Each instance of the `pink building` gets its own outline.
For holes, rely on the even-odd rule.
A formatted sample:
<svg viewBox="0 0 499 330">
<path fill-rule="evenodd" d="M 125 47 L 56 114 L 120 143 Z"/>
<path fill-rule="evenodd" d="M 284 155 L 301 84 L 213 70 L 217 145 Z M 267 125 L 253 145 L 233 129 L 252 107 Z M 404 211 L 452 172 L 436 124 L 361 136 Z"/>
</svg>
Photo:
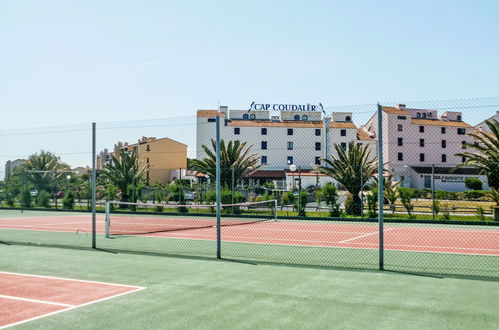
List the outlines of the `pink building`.
<svg viewBox="0 0 499 330">
<path fill-rule="evenodd" d="M 445 112 L 439 117 L 436 110 L 406 108 L 405 104 L 400 104 L 395 107 L 383 107 L 383 161 L 387 163 L 387 167 L 397 180 L 402 180 L 404 186 L 419 188 L 431 188 L 431 176 L 426 169 L 431 169 L 433 165 L 436 170 L 434 179 L 445 174 L 447 179 L 455 174 L 449 170 L 464 161 L 461 156 L 455 156 L 464 150 L 465 144 L 474 140 L 467 135 L 475 129 L 462 120 L 462 112 Z M 485 177 L 479 175 L 475 169 L 469 169 L 466 176 L 461 175 L 459 179 L 453 180 L 451 185 L 445 185 L 450 180 L 439 182 L 435 181 L 435 189 L 454 191 L 464 190 L 464 180 L 468 177 L 476 177 L 480 179 L 486 184 Z M 361 128 L 377 140 L 377 113 Z M 446 173 L 436 173 L 442 171 Z"/>
</svg>

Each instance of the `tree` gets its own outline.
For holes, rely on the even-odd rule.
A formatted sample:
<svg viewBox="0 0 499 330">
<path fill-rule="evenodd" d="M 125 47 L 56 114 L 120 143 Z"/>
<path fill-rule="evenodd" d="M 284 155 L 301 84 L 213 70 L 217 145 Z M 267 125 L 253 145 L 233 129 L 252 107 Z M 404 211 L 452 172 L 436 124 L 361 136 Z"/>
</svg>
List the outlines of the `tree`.
<svg viewBox="0 0 499 330">
<path fill-rule="evenodd" d="M 220 173 L 221 186 L 231 189 L 237 181 L 241 179 L 246 175 L 258 169 L 263 165 L 260 162 L 260 157 L 255 153 L 251 153 L 252 146 L 247 146 L 247 142 L 235 141 L 230 141 L 226 144 L 224 140 L 220 140 L 220 163 L 221 175 Z M 207 157 L 201 160 L 196 159 L 192 159 L 189 165 L 192 169 L 210 176 L 211 178 L 215 178 L 216 174 L 216 141 L 212 139 L 212 149 L 209 149 L 206 145 L 201 145 L 207 156 Z"/>
<path fill-rule="evenodd" d="M 129 153 L 123 150 L 120 154 L 119 159 L 112 155 L 112 161 L 110 164 L 106 164 L 102 172 L 102 177 L 108 180 L 120 190 L 121 194 L 121 202 L 136 202 L 139 196 L 136 193 L 137 187 L 141 186 L 145 182 L 144 175 L 148 165 L 142 166 L 140 163 L 136 153 Z"/>
<path fill-rule="evenodd" d="M 399 195 L 400 199 L 406 210 L 408 214 L 409 219 L 413 219 L 415 217 L 412 213 L 414 209 L 414 205 L 412 203 L 412 199 L 414 196 L 414 189 L 403 187 L 399 187 L 398 190 Z"/>
<path fill-rule="evenodd" d="M 332 160 L 323 159 L 324 166 L 319 166 L 318 171 L 331 177 L 341 184 L 352 195 L 352 207 L 346 211 L 353 215 L 361 215 L 361 201 L 359 194 L 366 184 L 367 181 L 376 173 L 378 164 L 377 158 L 371 156 L 371 147 L 367 145 L 358 145 L 352 140 L 348 146 L 348 150 L 344 150 L 339 144 L 335 144 L 334 147 L 338 156 L 331 155 Z"/>
<path fill-rule="evenodd" d="M 395 204 L 399 196 L 398 192 L 398 188 L 401 182 L 394 179 L 392 174 L 389 174 L 384 177 L 383 184 L 383 191 L 384 199 L 388 202 L 393 214 L 395 211 L 396 206 Z M 373 176 L 373 190 L 378 190 L 378 178 Z"/>
<path fill-rule="evenodd" d="M 35 153 L 29 156 L 27 161 L 22 165 L 21 169 L 25 174 L 27 180 L 38 190 L 52 191 L 52 188 L 58 179 L 59 180 L 70 169 L 69 165 L 61 162 L 60 158 L 53 153 L 47 151 L 41 150 L 40 153 Z"/>
<path fill-rule="evenodd" d="M 480 169 L 480 172 L 486 175 L 490 188 L 499 189 L 499 122 L 496 120 L 489 120 L 491 121 L 486 121 L 486 123 L 491 132 L 476 131 L 467 135 L 474 138 L 477 143 L 467 143 L 466 146 L 467 147 L 475 150 L 472 152 L 464 152 L 455 155 L 458 156 L 465 157 L 465 162 L 457 167 L 470 166 Z"/>
<path fill-rule="evenodd" d="M 336 188 L 331 182 L 327 182 L 323 187 L 321 191 L 322 197 L 325 202 L 330 208 L 330 216 L 334 217 L 338 217 L 341 216 L 340 206 L 338 202 L 338 193 Z"/>
<path fill-rule="evenodd" d="M 481 181 L 479 179 L 475 178 L 466 178 L 464 184 L 465 182 L 465 187 L 472 190 L 481 190 L 483 189 L 483 185 Z"/>
</svg>

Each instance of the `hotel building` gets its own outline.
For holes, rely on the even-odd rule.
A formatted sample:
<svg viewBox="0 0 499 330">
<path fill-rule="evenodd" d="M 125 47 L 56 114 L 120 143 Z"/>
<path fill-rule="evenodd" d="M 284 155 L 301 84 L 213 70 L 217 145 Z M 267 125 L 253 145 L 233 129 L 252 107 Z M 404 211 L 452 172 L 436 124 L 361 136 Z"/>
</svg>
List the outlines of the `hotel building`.
<svg viewBox="0 0 499 330">
<path fill-rule="evenodd" d="M 321 111 L 302 111 L 236 110 L 230 109 L 226 106 L 220 106 L 218 110 L 197 110 L 196 139 L 196 158 L 201 159 L 207 156 L 201 145 L 207 145 L 211 150 L 211 139 L 215 139 L 216 133 L 216 117 L 220 115 L 220 123 L 221 139 L 226 141 L 235 140 L 245 142 L 252 147 L 252 152 L 258 154 L 264 167 L 249 176 L 269 180 L 284 180 L 288 174 L 290 165 L 294 164 L 304 173 L 310 172 L 314 167 L 321 164 L 321 159 L 326 158 L 329 153 L 335 154 L 333 144 L 338 144 L 346 149 L 349 142 L 375 144 L 375 140 L 366 132 L 358 130 L 352 120 L 352 113 L 342 112 L 331 113 L 331 117 L 323 118 Z"/>
<path fill-rule="evenodd" d="M 431 188 L 434 179 L 436 190 L 459 191 L 465 190 L 464 180 L 469 177 L 477 177 L 487 186 L 485 176 L 479 174 L 478 170 L 474 168 L 462 168 L 454 171 L 455 166 L 463 163 L 464 159 L 456 154 L 463 152 L 467 143 L 473 142 L 472 137 L 468 136 L 475 128 L 463 121 L 462 113 L 447 111 L 439 117 L 436 110 L 418 109 L 407 108 L 404 104 L 400 104 L 395 107 L 382 107 L 383 133 L 383 162 L 387 163 L 387 167 L 397 180 L 401 180 L 403 186 L 420 189 Z M 368 135 L 377 139 L 377 112 L 362 128 Z M 432 167 L 434 175 L 432 179 Z"/>
</svg>

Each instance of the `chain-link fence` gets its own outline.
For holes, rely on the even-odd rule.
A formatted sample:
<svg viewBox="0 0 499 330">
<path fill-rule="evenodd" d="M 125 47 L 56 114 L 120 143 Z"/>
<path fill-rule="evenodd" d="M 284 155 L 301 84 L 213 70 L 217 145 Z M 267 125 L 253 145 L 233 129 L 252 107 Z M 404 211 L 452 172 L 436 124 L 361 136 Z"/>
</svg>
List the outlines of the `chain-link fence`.
<svg viewBox="0 0 499 330">
<path fill-rule="evenodd" d="M 253 104 L 249 109 L 228 109 L 198 110 L 196 116 L 127 122 L 97 123 L 94 138 L 91 125 L 9 130 L 2 130 L 0 162 L 5 170 L 1 190 L 0 242 L 88 247 L 124 251 L 225 258 L 235 260 L 432 273 L 499 278 L 499 234 L 497 205 L 498 167 L 497 128 L 484 120 L 498 118 L 499 98 L 377 104 L 337 107 Z"/>
</svg>

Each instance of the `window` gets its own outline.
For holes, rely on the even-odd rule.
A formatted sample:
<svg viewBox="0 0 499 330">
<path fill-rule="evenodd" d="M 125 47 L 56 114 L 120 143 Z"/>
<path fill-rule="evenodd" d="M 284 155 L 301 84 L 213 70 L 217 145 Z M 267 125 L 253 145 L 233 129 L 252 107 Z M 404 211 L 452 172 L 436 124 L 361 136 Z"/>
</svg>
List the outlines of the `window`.
<svg viewBox="0 0 499 330">
<path fill-rule="evenodd" d="M 267 156 L 261 156 L 261 164 L 267 164 Z"/>
<path fill-rule="evenodd" d="M 267 128 L 261 128 L 261 135 L 267 135 Z"/>
<path fill-rule="evenodd" d="M 403 126 L 400 124 L 397 125 L 397 130 L 400 132 L 404 131 L 403 130 Z"/>
<path fill-rule="evenodd" d="M 403 161 L 403 154 L 404 153 L 400 152 L 398 154 L 398 161 Z"/>
<path fill-rule="evenodd" d="M 458 128 L 457 130 L 457 134 L 460 135 L 465 135 L 466 133 L 466 129 L 464 128 Z"/>
<path fill-rule="evenodd" d="M 457 115 L 457 121 L 462 121 L 462 116 L 461 115 Z"/>
<path fill-rule="evenodd" d="M 315 150 L 316 150 L 320 151 L 321 149 L 321 143 L 320 142 L 316 142 L 315 145 Z"/>
<path fill-rule="evenodd" d="M 424 147 L 425 145 L 425 140 L 424 139 L 420 139 L 419 141 L 419 145 L 420 147 Z"/>
<path fill-rule="evenodd" d="M 151 145 L 147 145 L 146 147 L 146 151 L 151 151 L 150 146 Z"/>
<path fill-rule="evenodd" d="M 406 116 L 399 116 L 401 115 L 397 116 L 397 119 L 401 120 L 405 120 L 406 118 Z"/>
<path fill-rule="evenodd" d="M 315 157 L 315 165 L 320 165 L 321 163 L 321 158 L 319 157 Z"/>
<path fill-rule="evenodd" d="M 346 129 L 342 129 L 340 132 L 341 137 L 342 136 L 346 136 Z"/>
<path fill-rule="evenodd" d="M 441 127 L 441 134 L 446 134 L 446 127 Z"/>
<path fill-rule="evenodd" d="M 347 149 L 347 144 L 344 142 L 341 143 L 341 148 L 346 151 Z"/>
<path fill-rule="evenodd" d="M 397 145 L 399 146 L 403 146 L 403 138 L 399 137 L 397 141 Z"/>
<path fill-rule="evenodd" d="M 210 122 L 216 122 L 216 119 L 214 118 L 208 118 L 207 121 Z"/>
<path fill-rule="evenodd" d="M 291 141 L 287 143 L 287 149 L 289 150 L 293 150 L 293 142 Z"/>
<path fill-rule="evenodd" d="M 441 146 L 442 148 L 446 148 L 446 140 L 441 140 Z"/>
<path fill-rule="evenodd" d="M 300 116 L 298 115 L 294 115 L 294 120 L 300 120 Z"/>
<path fill-rule="evenodd" d="M 248 120 L 249 119 L 249 115 L 247 114 L 243 114 L 243 120 Z"/>
<path fill-rule="evenodd" d="M 464 156 L 461 157 L 461 161 L 463 164 L 466 160 L 466 157 Z"/>
<path fill-rule="evenodd" d="M 308 116 L 307 115 L 303 115 L 302 118 L 302 120 L 306 121 L 307 119 L 308 121 Z"/>
<path fill-rule="evenodd" d="M 345 119 L 345 121 L 350 122 L 351 121 L 351 117 L 350 116 L 346 116 Z"/>
<path fill-rule="evenodd" d="M 419 126 L 419 132 L 424 133 L 425 131 L 425 127 L 423 126 Z"/>
<path fill-rule="evenodd" d="M 267 141 L 261 141 L 261 149 L 263 150 L 267 150 Z"/>
<path fill-rule="evenodd" d="M 292 156 L 288 156 L 287 159 L 287 164 L 289 165 L 293 164 L 293 157 Z"/>
<path fill-rule="evenodd" d="M 422 117 L 425 118 L 427 117 L 427 114 L 426 113 L 422 113 Z"/>
<path fill-rule="evenodd" d="M 419 158 L 420 162 L 424 162 L 425 160 L 425 154 L 424 153 L 420 153 Z"/>
<path fill-rule="evenodd" d="M 315 136 L 321 136 L 321 129 L 315 129 Z"/>
<path fill-rule="evenodd" d="M 150 160 L 150 158 L 147 158 L 146 161 L 147 164 L 149 164 Z"/>
<path fill-rule="evenodd" d="M 255 114 L 251 114 L 250 117 L 251 120 L 255 120 L 256 119 L 256 115 Z"/>
<path fill-rule="evenodd" d="M 442 154 L 441 157 L 442 164 L 443 162 L 444 164 L 447 160 L 446 154 Z"/>
<path fill-rule="evenodd" d="M 466 141 L 462 141 L 461 143 L 462 147 L 462 149 L 467 149 L 467 142 Z"/>
<path fill-rule="evenodd" d="M 421 113 L 418 112 L 417 114 L 417 118 L 421 118 Z"/>
<path fill-rule="evenodd" d="M 234 133 L 235 135 L 239 135 L 240 133 L 240 128 L 236 127 L 235 129 L 234 127 Z"/>
<path fill-rule="evenodd" d="M 293 135 L 293 129 L 287 129 L 287 135 Z"/>
</svg>

